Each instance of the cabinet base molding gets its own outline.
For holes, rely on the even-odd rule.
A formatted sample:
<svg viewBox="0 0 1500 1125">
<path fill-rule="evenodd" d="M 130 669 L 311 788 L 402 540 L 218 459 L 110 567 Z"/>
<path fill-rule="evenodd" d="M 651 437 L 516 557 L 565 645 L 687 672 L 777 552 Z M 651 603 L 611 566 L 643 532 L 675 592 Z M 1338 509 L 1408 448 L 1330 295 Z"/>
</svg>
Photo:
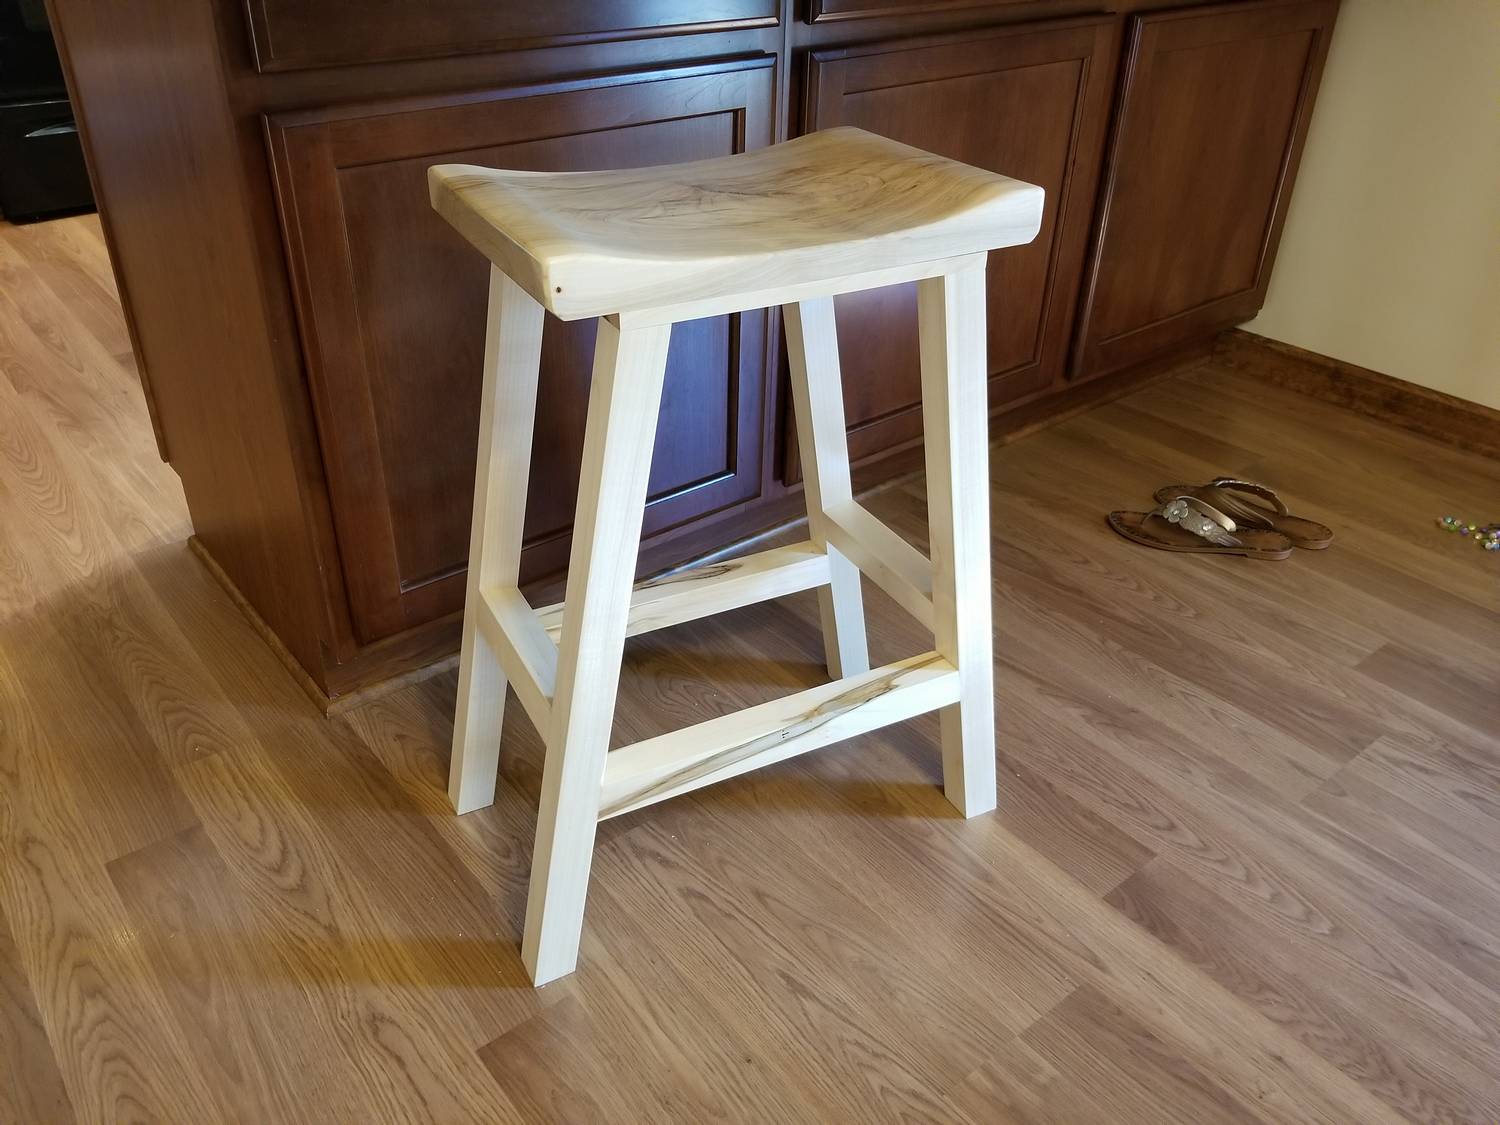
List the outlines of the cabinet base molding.
<svg viewBox="0 0 1500 1125">
<path fill-rule="evenodd" d="M 1215 349 L 1217 359 L 1225 364 L 1263 380 L 1400 427 L 1467 451 L 1500 459 L 1500 411 L 1365 368 L 1235 328 L 1223 334 Z"/>
<path fill-rule="evenodd" d="M 305 670 L 216 560 L 197 534 L 188 538 L 187 545 L 298 684 L 320 712 L 332 716 L 457 667 L 458 615 L 432 622 L 391 639 L 391 643 L 371 646 L 353 662 L 338 669 L 349 686 L 330 694 Z"/>
<path fill-rule="evenodd" d="M 296 682 L 319 708 L 328 714 L 330 700 L 313 678 L 301 665 L 217 561 L 199 536 L 193 535 L 187 539 L 188 549 L 201 561 L 205 568 L 244 616 L 255 633 L 260 637 L 286 668 Z"/>
</svg>

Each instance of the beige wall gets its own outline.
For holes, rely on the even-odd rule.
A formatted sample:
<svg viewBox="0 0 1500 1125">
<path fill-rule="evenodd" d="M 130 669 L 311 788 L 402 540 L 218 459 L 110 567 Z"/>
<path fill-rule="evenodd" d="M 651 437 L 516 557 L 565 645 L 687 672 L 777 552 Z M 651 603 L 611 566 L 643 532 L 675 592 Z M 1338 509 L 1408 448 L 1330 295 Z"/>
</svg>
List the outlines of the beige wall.
<svg viewBox="0 0 1500 1125">
<path fill-rule="evenodd" d="M 1343 0 L 1265 309 L 1247 328 L 1253 332 L 1500 409 L 1500 0 Z"/>
</svg>

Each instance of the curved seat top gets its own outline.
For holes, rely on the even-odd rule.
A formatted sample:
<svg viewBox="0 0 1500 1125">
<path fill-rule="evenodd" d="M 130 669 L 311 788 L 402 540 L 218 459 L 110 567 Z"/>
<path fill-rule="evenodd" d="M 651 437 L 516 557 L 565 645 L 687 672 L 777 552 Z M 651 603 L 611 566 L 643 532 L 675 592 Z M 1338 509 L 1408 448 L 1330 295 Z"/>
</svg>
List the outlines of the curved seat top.
<svg viewBox="0 0 1500 1125">
<path fill-rule="evenodd" d="M 1043 203 L 1042 188 L 940 157 L 855 128 L 840 127 L 742 154 L 686 163 L 610 171 L 556 173 L 503 170 L 467 165 L 433 165 L 428 174 L 431 203 L 442 216 L 548 310 L 564 320 L 641 310 L 815 282 L 932 261 L 1029 242 L 1039 230 Z"/>
</svg>

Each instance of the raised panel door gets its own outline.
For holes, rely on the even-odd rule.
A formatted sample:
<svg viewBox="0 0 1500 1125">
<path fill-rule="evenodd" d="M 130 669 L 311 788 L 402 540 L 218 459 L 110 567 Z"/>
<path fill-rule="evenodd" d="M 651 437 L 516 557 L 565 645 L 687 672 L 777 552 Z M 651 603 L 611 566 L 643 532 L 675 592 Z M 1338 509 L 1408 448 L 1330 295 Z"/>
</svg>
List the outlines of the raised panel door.
<svg viewBox="0 0 1500 1125">
<path fill-rule="evenodd" d="M 429 208 L 425 180 L 428 165 L 451 162 L 537 170 L 579 170 L 663 163 L 723 155 L 771 142 L 772 59 L 756 59 L 677 71 L 620 76 L 598 84 L 506 91 L 279 115 L 268 123 L 304 348 L 352 624 L 359 640 L 370 641 L 461 609 L 467 556 L 485 315 L 487 261 Z M 760 494 L 766 316 L 755 313 L 687 322 L 674 329 L 646 521 L 647 536 Z M 594 322 L 565 323 L 547 318 L 522 579 L 548 574 L 566 563 L 591 368 Z"/>
</svg>

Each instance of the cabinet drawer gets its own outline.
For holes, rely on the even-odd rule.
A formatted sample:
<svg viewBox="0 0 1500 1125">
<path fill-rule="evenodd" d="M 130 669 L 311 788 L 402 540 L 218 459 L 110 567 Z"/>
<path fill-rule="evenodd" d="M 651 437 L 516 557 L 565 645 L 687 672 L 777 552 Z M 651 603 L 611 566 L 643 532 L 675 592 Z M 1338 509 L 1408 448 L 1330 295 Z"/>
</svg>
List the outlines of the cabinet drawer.
<svg viewBox="0 0 1500 1125">
<path fill-rule="evenodd" d="M 77 127 L 69 102 L 65 99 L 0 105 L 0 212 L 13 223 L 92 205 L 92 195 Z"/>
<path fill-rule="evenodd" d="M 1022 4 L 1039 2 L 1039 0 L 809 0 L 807 21 L 816 24 L 836 21 L 907 15 L 923 15 L 947 10 L 979 8 L 994 9 L 1011 7 Z"/>
<path fill-rule="evenodd" d="M 774 59 L 759 58 L 611 78 L 607 81 L 278 115 L 267 123 L 302 338 L 342 567 L 356 636 L 367 642 L 461 609 L 467 557 L 488 275 L 488 262 L 429 208 L 425 178 L 429 165 L 452 162 L 536 170 L 583 170 L 674 162 L 722 155 L 771 143 Z M 767 317 L 758 312 L 682 323 L 673 331 L 646 524 L 648 536 L 760 494 Z M 566 563 L 591 368 L 595 322 L 564 323 L 547 318 L 522 579 L 556 571 Z"/>
<path fill-rule="evenodd" d="M 363 0 L 356 6 L 345 0 L 248 0 L 247 7 L 257 66 L 263 71 L 293 69 L 358 62 L 428 57 L 771 25 L 777 22 L 776 0 L 712 0 L 697 5 L 678 0 Z"/>
</svg>

